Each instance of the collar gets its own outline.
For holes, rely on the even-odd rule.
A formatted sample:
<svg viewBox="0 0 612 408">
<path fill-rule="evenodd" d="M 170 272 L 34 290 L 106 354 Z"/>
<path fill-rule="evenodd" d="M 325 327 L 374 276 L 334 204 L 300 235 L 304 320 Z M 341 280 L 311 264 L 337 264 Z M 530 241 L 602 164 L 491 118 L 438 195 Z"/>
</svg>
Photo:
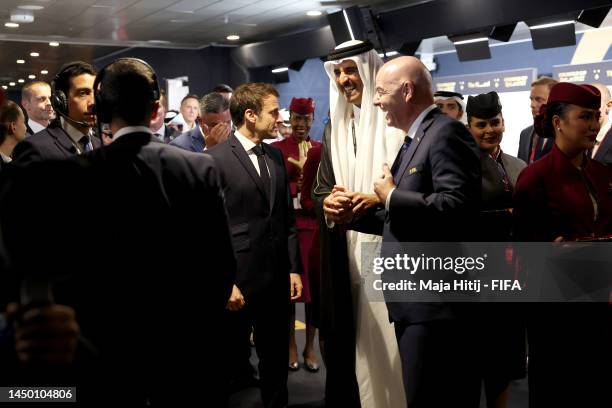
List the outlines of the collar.
<svg viewBox="0 0 612 408">
<path fill-rule="evenodd" d="M 353 106 L 353 114 L 355 123 L 358 125 L 360 120 L 361 108 L 355 105 L 351 105 Z"/>
<path fill-rule="evenodd" d="M 34 134 L 39 132 L 45 129 L 46 127 L 35 121 L 31 119 L 28 120 L 28 125 Z"/>
<path fill-rule="evenodd" d="M 496 161 L 501 162 L 502 150 L 499 146 L 497 152 L 493 153 L 488 155 L 493 158 Z"/>
<path fill-rule="evenodd" d="M 609 120 L 600 130 L 596 138 L 596 143 L 599 144 L 601 143 L 612 126 L 612 120 Z"/>
<path fill-rule="evenodd" d="M 417 117 L 409 129 L 407 135 L 408 136 L 412 139 L 414 138 L 418 129 L 421 125 L 426 116 L 434 109 L 437 107 L 434 103 L 432 105 L 423 110 Z"/>
<path fill-rule="evenodd" d="M 253 142 L 245 136 L 241 134 L 237 129 L 234 134 L 247 153 L 250 153 L 252 148 L 256 146 L 257 146 L 257 144 Z"/>
<path fill-rule="evenodd" d="M 200 135 L 203 141 L 205 142 L 205 136 L 202 130 L 202 127 L 198 124 L 197 126 L 198 132 Z"/>
<path fill-rule="evenodd" d="M 152 134 L 151 130 L 148 127 L 144 126 L 127 126 L 122 128 L 113 135 L 112 141 L 114 142 L 121 137 L 127 134 L 134 133 L 145 133 Z"/>
<path fill-rule="evenodd" d="M 162 123 L 161 127 L 158 129 L 152 132 L 155 136 L 155 134 L 159 135 L 158 138 L 163 141 L 164 137 L 165 137 L 166 129 L 165 124 Z"/>
<path fill-rule="evenodd" d="M 61 120 L 62 127 L 76 146 L 80 146 L 79 142 L 82 137 L 86 135 L 83 133 L 62 117 Z M 89 128 L 89 133 L 87 136 L 91 136 L 91 128 Z"/>
<path fill-rule="evenodd" d="M 9 156 L 8 156 L 1 151 L 0 152 L 0 156 L 5 163 L 8 163 L 12 161 L 12 158 Z"/>
</svg>

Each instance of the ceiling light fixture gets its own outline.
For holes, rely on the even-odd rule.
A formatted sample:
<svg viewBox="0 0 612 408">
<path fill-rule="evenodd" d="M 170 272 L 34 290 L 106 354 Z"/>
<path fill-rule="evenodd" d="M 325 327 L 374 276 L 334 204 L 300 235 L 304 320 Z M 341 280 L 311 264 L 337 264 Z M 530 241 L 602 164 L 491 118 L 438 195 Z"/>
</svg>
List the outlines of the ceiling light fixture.
<svg viewBox="0 0 612 408">
<path fill-rule="evenodd" d="M 567 25 L 574 24 L 574 20 L 571 20 L 567 21 L 563 21 L 550 23 L 537 25 L 528 27 L 532 30 L 544 29 Z"/>
<path fill-rule="evenodd" d="M 236 41 L 240 39 L 240 36 L 235 34 L 231 34 L 226 37 L 226 39 L 232 41 Z"/>
<path fill-rule="evenodd" d="M 43 75 L 44 75 L 48 74 L 48 70 L 42 70 L 39 72 Z"/>
<path fill-rule="evenodd" d="M 7 22 L 3 25 L 5 25 L 5 27 L 12 28 L 18 28 L 20 24 L 12 22 Z"/>
<path fill-rule="evenodd" d="M 17 7 L 18 9 L 27 10 L 40 10 L 44 9 L 44 6 L 36 5 L 21 5 Z"/>
<path fill-rule="evenodd" d="M 322 14 L 322 12 L 317 10 L 311 10 L 306 13 L 307 16 L 315 17 L 323 15 Z"/>
<path fill-rule="evenodd" d="M 19 84 L 20 83 L 24 83 L 26 81 L 23 79 L 18 79 Z"/>
<path fill-rule="evenodd" d="M 30 55 L 32 57 L 39 57 L 40 54 L 37 52 L 31 52 Z"/>
<path fill-rule="evenodd" d="M 25 60 L 21 59 L 19 59 L 15 61 L 17 62 L 15 63 L 20 64 L 25 64 Z"/>
<path fill-rule="evenodd" d="M 36 77 L 36 76 L 32 74 L 27 77 L 30 79 L 35 79 Z"/>
<path fill-rule="evenodd" d="M 466 40 L 455 42 L 453 43 L 456 45 L 462 45 L 480 42 L 488 41 L 490 39 L 487 37 L 480 37 L 478 38 L 477 38 Z"/>
<path fill-rule="evenodd" d="M 279 73 L 288 71 L 288 67 L 281 67 L 273 69 L 272 69 L 271 73 Z"/>
<path fill-rule="evenodd" d="M 53 47 L 57 47 L 61 44 L 59 42 L 55 41 L 51 41 L 50 43 L 49 41 L 49 46 Z"/>
<path fill-rule="evenodd" d="M 4 85 L 2 85 L 2 87 L 4 90 L 8 89 L 8 86 Z"/>
<path fill-rule="evenodd" d="M 10 81 L 9 86 L 14 86 L 17 84 L 15 82 L 11 82 Z"/>
</svg>

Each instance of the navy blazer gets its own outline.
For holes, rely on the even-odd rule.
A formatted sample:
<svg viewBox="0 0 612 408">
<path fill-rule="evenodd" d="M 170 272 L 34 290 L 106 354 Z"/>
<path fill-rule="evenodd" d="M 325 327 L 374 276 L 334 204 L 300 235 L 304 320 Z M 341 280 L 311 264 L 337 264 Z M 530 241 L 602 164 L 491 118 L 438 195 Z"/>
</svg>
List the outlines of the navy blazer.
<svg viewBox="0 0 612 408">
<path fill-rule="evenodd" d="M 364 232 L 377 233 L 374 220 L 383 221 L 382 229 L 383 241 L 381 253 L 382 257 L 395 257 L 401 242 L 458 242 L 471 240 L 477 223 L 481 192 L 481 175 L 480 152 L 474 139 L 463 124 L 446 116 L 437 107 L 427 115 L 419 127 L 409 148 L 405 154 L 395 177 L 396 188 L 391 195 L 388 212 L 383 210 L 368 216 L 352 228 Z M 453 309 L 444 303 L 401 303 L 387 302 L 391 320 L 407 324 L 454 317 Z"/>
<path fill-rule="evenodd" d="M 531 151 L 532 142 L 534 134 L 534 126 L 532 125 L 521 131 L 519 143 L 519 149 L 517 155 L 518 158 L 529 164 L 529 160 Z M 548 139 L 540 137 L 538 142 L 539 146 L 535 156 L 535 160 L 539 159 L 548 153 L 549 153 L 554 143 L 553 139 Z"/>
<path fill-rule="evenodd" d="M 72 141 L 64 129 L 58 126 L 50 126 L 45 129 L 23 140 L 16 145 L 13 152 L 13 160 L 22 164 L 40 160 L 64 159 L 73 156 L 77 154 L 77 150 Z M 94 148 L 100 147 L 101 143 L 99 138 L 93 137 L 91 140 Z"/>
<path fill-rule="evenodd" d="M 266 197 L 262 181 L 247 153 L 238 139 L 232 134 L 228 140 L 215 146 L 206 152 L 214 158 L 220 173 L 220 178 L 229 218 L 232 237 L 238 263 L 236 283 L 246 298 L 263 294 L 274 293 L 284 297 L 287 295 L 289 273 L 303 273 L 298 244 L 295 218 L 288 179 L 283 157 L 280 150 L 265 143 L 261 143 L 265 153 L 271 181 L 270 198 Z"/>
<path fill-rule="evenodd" d="M 197 125 L 192 129 L 183 133 L 170 142 L 169 144 L 180 148 L 194 152 L 200 153 L 204 151 L 205 143 L 204 139 L 201 132 L 199 125 Z"/>
<path fill-rule="evenodd" d="M 605 164 L 612 167 L 612 128 L 610 128 L 604 137 L 601 144 L 593 158 L 601 163 Z"/>
</svg>

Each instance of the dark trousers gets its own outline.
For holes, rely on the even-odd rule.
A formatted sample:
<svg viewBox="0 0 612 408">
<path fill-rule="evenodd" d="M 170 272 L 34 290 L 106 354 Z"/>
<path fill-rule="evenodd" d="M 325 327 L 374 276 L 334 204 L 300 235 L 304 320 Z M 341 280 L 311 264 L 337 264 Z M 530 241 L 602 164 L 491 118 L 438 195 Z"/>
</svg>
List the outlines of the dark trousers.
<svg viewBox="0 0 612 408">
<path fill-rule="evenodd" d="M 279 290 L 271 290 L 261 294 L 254 298 L 247 298 L 245 306 L 238 312 L 227 312 L 228 318 L 227 322 L 231 341 L 229 346 L 235 351 L 244 349 L 244 335 L 253 327 L 255 346 L 259 361 L 259 374 L 262 399 L 266 408 L 286 407 L 288 400 L 287 379 L 288 375 L 289 329 L 289 289 L 284 287 Z M 244 364 L 244 354 L 239 352 L 233 358 L 239 358 L 238 364 Z"/>
<path fill-rule="evenodd" d="M 441 320 L 408 325 L 395 323 L 396 333 L 401 357 L 404 386 L 407 400 L 407 406 L 411 408 L 438 408 L 459 407 L 464 408 L 479 407 L 480 382 L 473 368 L 474 351 L 468 335 L 455 320 Z"/>
</svg>

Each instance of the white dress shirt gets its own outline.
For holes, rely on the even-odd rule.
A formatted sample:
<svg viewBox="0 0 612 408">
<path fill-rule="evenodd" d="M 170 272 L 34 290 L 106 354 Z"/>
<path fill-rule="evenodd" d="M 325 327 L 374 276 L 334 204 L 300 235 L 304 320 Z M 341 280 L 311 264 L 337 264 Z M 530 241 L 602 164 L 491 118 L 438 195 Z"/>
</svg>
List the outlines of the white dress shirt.
<svg viewBox="0 0 612 408">
<path fill-rule="evenodd" d="M 246 151 L 258 174 L 261 176 L 258 162 L 256 154 L 252 150 L 257 144 L 252 141 L 238 131 L 233 134 L 235 134 L 238 140 Z M 266 162 L 266 166 L 269 174 L 269 168 Z"/>
<path fill-rule="evenodd" d="M 114 134 L 113 135 L 112 140 L 113 142 L 125 135 L 131 133 L 148 133 L 152 135 L 153 134 L 149 128 L 145 126 L 127 126 L 122 128 Z"/>
<path fill-rule="evenodd" d="M 46 127 L 31 119 L 28 119 L 28 125 L 34 134 L 35 134 L 45 129 L 46 129 Z"/>
</svg>

